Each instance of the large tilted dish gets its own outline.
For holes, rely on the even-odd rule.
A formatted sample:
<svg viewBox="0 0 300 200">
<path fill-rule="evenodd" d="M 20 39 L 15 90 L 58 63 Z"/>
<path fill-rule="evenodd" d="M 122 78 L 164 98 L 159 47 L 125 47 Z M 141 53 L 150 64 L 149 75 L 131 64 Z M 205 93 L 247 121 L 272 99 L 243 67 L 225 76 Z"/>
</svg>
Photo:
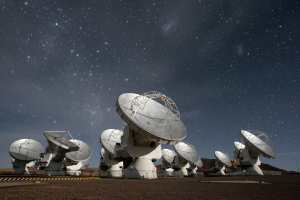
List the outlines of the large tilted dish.
<svg viewBox="0 0 300 200">
<path fill-rule="evenodd" d="M 42 144 L 35 140 L 31 139 L 21 139 L 12 143 L 9 149 L 9 152 L 12 158 L 23 161 L 32 161 L 36 159 L 40 156 L 41 153 L 44 153 L 44 149 L 42 145 Z"/>
<path fill-rule="evenodd" d="M 181 141 L 186 137 L 187 133 L 186 128 L 178 116 L 171 111 L 167 107 L 152 99 L 147 97 L 147 95 L 141 95 L 130 93 L 126 93 L 119 96 L 116 104 L 117 112 L 119 115 L 132 130 L 137 133 L 141 135 L 149 140 L 163 144 L 175 144 Z M 157 93 L 157 96 L 161 95 L 160 99 L 166 103 L 167 100 L 173 101 L 168 98 L 160 93 Z M 177 108 L 174 102 L 174 107 Z M 172 103 L 171 109 L 173 105 Z"/>
<path fill-rule="evenodd" d="M 241 130 L 240 135 L 245 145 L 249 151 L 258 155 L 263 156 L 267 158 L 273 159 L 277 157 L 273 148 L 263 141 L 258 137 L 250 132 L 249 131 Z"/>
<path fill-rule="evenodd" d="M 75 151 L 79 150 L 79 147 L 75 144 L 64 137 L 52 132 L 45 131 L 44 134 L 50 147 L 58 152 L 62 153 L 66 153 L 71 151 Z"/>
<path fill-rule="evenodd" d="M 174 162 L 174 157 L 177 155 L 175 151 L 168 149 L 163 149 L 162 152 L 162 156 L 165 161 L 170 164 L 173 162 Z"/>
<path fill-rule="evenodd" d="M 218 151 L 215 151 L 214 153 L 215 157 L 218 161 L 219 162 L 223 164 L 224 165 L 231 167 L 232 165 L 231 161 L 227 155 L 222 152 Z"/>
<path fill-rule="evenodd" d="M 174 145 L 175 152 L 176 152 L 178 156 L 191 163 L 192 164 L 197 163 L 195 162 L 199 161 L 199 155 L 198 155 L 194 146 L 186 142 L 181 142 L 179 143 Z"/>
<path fill-rule="evenodd" d="M 100 137 L 100 142 L 102 146 L 104 149 L 112 154 L 114 154 L 114 149 L 116 144 L 119 143 L 120 145 L 121 141 L 121 138 L 123 134 L 123 131 L 116 129 L 109 129 L 104 131 L 103 131 Z"/>
<path fill-rule="evenodd" d="M 66 157 L 73 161 L 81 161 L 86 160 L 90 158 L 92 154 L 90 146 L 85 143 L 85 142 L 78 140 L 69 140 L 73 143 L 76 144 L 79 148 L 79 150 L 66 153 Z"/>
</svg>

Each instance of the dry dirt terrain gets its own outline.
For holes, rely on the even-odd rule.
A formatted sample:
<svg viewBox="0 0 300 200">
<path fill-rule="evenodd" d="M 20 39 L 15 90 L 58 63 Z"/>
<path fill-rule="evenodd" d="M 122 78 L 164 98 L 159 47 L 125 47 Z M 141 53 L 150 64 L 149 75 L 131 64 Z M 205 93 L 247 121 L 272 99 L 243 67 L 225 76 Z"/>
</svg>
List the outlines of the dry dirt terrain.
<svg viewBox="0 0 300 200">
<path fill-rule="evenodd" d="M 0 199 L 157 199 L 238 199 L 300 199 L 300 175 L 283 175 L 281 176 L 257 176 L 223 177 L 210 177 L 188 178 L 161 178 L 153 180 L 121 179 L 109 179 L 73 180 L 40 181 L 40 184 L 35 181 L 20 181 L 0 182 Z M 242 183 L 221 183 L 212 181 L 245 181 Z M 4 186 L 6 183 L 20 183 L 14 186 Z M 249 181 L 263 181 L 263 183 L 243 183 Z"/>
</svg>

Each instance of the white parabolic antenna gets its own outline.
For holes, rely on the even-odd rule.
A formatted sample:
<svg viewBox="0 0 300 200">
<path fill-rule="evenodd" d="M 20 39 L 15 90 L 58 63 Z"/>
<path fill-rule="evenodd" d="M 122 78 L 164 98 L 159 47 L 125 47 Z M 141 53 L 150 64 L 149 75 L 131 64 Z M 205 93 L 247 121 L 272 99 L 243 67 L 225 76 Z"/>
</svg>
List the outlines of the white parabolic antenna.
<svg viewBox="0 0 300 200">
<path fill-rule="evenodd" d="M 245 145 L 239 142 L 235 141 L 234 144 L 234 146 L 237 151 L 241 150 L 245 148 Z"/>
<path fill-rule="evenodd" d="M 85 142 L 78 140 L 73 139 L 69 141 L 75 144 L 79 147 L 79 150 L 66 153 L 65 155 L 67 159 L 65 160 L 65 164 L 67 171 L 66 169 L 65 174 L 72 175 L 80 175 L 82 171 L 88 167 L 89 165 L 89 160 L 88 160 L 91 156 L 92 155 L 91 148 Z"/>
<path fill-rule="evenodd" d="M 170 163 L 174 162 L 175 155 L 176 156 L 177 156 L 176 152 L 172 150 L 168 149 L 163 149 L 162 152 L 162 156 L 165 161 L 169 164 L 172 164 Z"/>
<path fill-rule="evenodd" d="M 215 154 L 215 157 L 218 161 L 219 162 L 223 165 L 231 167 L 232 165 L 230 158 L 224 153 L 219 151 L 215 151 L 214 156 Z"/>
<path fill-rule="evenodd" d="M 126 93 L 119 96 L 116 104 L 117 112 L 122 119 L 127 125 L 124 129 L 124 138 L 121 145 L 117 145 L 115 150 L 117 153 L 116 157 L 126 157 L 132 159 L 126 171 L 125 176 L 127 178 L 157 178 L 156 169 L 152 162 L 158 160 L 162 155 L 160 144 L 175 144 L 183 140 L 187 134 L 186 128 L 180 119 L 180 114 L 175 103 L 168 97 L 159 92 L 153 91 L 152 92 L 148 92 L 141 95 L 130 93 Z"/>
<path fill-rule="evenodd" d="M 119 96 L 118 100 L 116 105 L 118 114 L 132 130 L 150 140 L 163 144 L 175 144 L 181 141 L 186 137 L 187 133 L 186 128 L 180 119 L 180 114 L 175 103 L 169 98 L 159 92 L 149 92 L 142 95 L 130 93 L 126 93 Z M 160 99 L 165 104 L 163 105 L 152 99 Z"/>
<path fill-rule="evenodd" d="M 192 145 L 188 143 L 183 141 L 174 145 L 175 153 L 176 151 L 177 155 L 175 158 L 175 163 L 173 164 L 172 165 L 174 169 L 180 169 L 184 176 L 192 176 L 196 175 L 196 171 L 198 167 L 200 167 L 199 168 L 203 166 L 201 159 L 197 153 L 195 147 Z"/>
<path fill-rule="evenodd" d="M 85 143 L 85 142 L 78 140 L 73 140 L 73 139 L 69 141 L 75 144 L 79 147 L 79 150 L 66 153 L 66 157 L 71 160 L 74 161 L 81 161 L 86 160 L 90 158 L 92 154 L 90 146 Z"/>
<path fill-rule="evenodd" d="M 272 147 L 271 142 L 266 134 L 260 131 L 256 130 L 241 130 L 240 135 L 244 143 L 244 145 L 238 142 L 234 142 L 235 149 L 234 154 L 234 159 L 236 159 L 236 161 L 235 165 L 238 166 L 243 169 L 243 174 L 248 175 L 263 175 L 263 173 L 259 166 L 261 165 L 261 160 L 260 162 L 259 156 L 263 156 L 267 158 L 273 159 L 277 157 L 273 148 Z M 261 140 L 264 138 L 265 141 Z"/>
<path fill-rule="evenodd" d="M 71 151 L 75 151 L 79 150 L 79 147 L 75 144 L 64 137 L 57 134 L 53 132 L 51 132 L 45 131 L 44 134 L 50 147 L 54 150 L 60 153 L 66 153 Z"/>
<path fill-rule="evenodd" d="M 68 140 L 66 137 L 68 135 L 73 139 L 71 135 L 68 131 L 45 131 L 44 134 L 47 140 L 48 144 L 46 151 L 42 158 L 38 159 L 35 164 L 40 168 L 38 169 L 44 169 L 44 175 L 61 175 L 61 169 L 64 163 L 64 160 L 66 156 L 65 154 L 72 151 L 78 151 L 80 147 L 76 144 Z M 72 157 L 73 161 L 80 159 L 81 156 L 85 157 L 86 155 L 81 154 L 81 152 L 78 152 L 78 154 L 69 155 L 71 159 Z M 63 136 L 57 134 L 54 132 L 62 132 L 66 134 Z"/>
<path fill-rule="evenodd" d="M 44 152 L 43 146 L 37 141 L 32 139 L 21 139 L 12 143 L 9 149 L 9 152 L 12 158 L 23 161 L 32 161 L 36 159 L 40 156 L 40 154 Z"/>
<path fill-rule="evenodd" d="M 123 162 L 117 161 L 119 160 L 114 160 L 114 149 L 116 145 L 121 143 L 121 138 L 123 134 L 123 130 L 113 129 L 110 129 L 103 131 L 100 137 L 100 142 L 103 148 L 101 150 L 101 156 L 100 167 L 103 171 L 103 173 L 102 173 L 104 177 L 108 176 L 115 177 L 120 177 L 122 176 L 122 172 Z"/>
<path fill-rule="evenodd" d="M 121 144 L 121 138 L 123 134 L 123 131 L 116 129 L 108 129 L 101 133 L 100 140 L 101 144 L 105 150 L 111 152 L 109 153 L 114 154 L 114 148 L 116 144 L 117 143 Z"/>
<path fill-rule="evenodd" d="M 245 145 L 251 152 L 261 156 L 263 156 L 267 158 L 273 159 L 277 157 L 274 150 L 271 146 L 270 141 L 267 135 L 264 133 L 260 131 L 252 131 L 252 134 L 250 131 L 242 130 L 241 129 L 240 135 Z M 259 137 L 263 136 L 265 138 L 266 142 L 265 142 L 259 138 Z M 255 134 L 256 132 L 257 136 L 253 134 Z"/>
<path fill-rule="evenodd" d="M 191 163 L 196 163 L 199 159 L 199 155 L 198 155 L 194 146 L 186 142 L 181 142 L 175 145 L 174 144 L 174 148 L 177 154 L 182 158 L 187 161 Z"/>
</svg>

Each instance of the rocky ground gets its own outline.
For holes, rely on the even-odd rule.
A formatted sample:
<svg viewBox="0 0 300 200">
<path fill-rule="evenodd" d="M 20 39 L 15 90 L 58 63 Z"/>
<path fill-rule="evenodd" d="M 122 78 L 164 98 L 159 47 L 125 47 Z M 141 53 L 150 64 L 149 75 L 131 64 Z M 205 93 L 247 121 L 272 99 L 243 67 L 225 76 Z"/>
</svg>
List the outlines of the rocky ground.
<svg viewBox="0 0 300 200">
<path fill-rule="evenodd" d="M 226 177 L 211 177 L 189 178 L 161 178 L 152 180 L 120 179 L 104 179 L 78 180 L 64 180 L 40 181 L 40 184 L 35 181 L 13 181 L 20 184 L 13 186 L 3 186 L 9 182 L 0 182 L 0 199 L 157 199 L 234 199 L 299 199 L 300 195 L 300 175 L 283 175 L 281 176 L 260 176 Z M 221 183 L 210 181 L 245 181 L 242 183 Z M 248 181 L 263 181 L 263 183 L 245 183 Z M 9 183 L 13 183 L 11 180 Z"/>
</svg>

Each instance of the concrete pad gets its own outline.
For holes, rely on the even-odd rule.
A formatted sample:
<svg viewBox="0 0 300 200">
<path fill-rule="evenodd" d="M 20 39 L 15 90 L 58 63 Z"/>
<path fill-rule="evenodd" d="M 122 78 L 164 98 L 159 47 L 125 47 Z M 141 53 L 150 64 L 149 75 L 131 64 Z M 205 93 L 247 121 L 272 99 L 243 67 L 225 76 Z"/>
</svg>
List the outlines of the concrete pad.
<svg viewBox="0 0 300 200">
<path fill-rule="evenodd" d="M 0 182 L 0 187 L 16 186 L 20 185 L 24 185 L 35 184 L 34 182 L 30 182 L 26 181 L 28 182 Z"/>
<path fill-rule="evenodd" d="M 270 183 L 262 181 L 254 181 L 248 180 L 244 180 L 242 181 L 196 181 L 199 183 L 240 183 L 244 184 L 247 183 L 245 184 L 249 183 L 247 184 L 251 183 L 254 184 L 252 183 L 257 184 L 273 184 L 271 183 Z"/>
</svg>

